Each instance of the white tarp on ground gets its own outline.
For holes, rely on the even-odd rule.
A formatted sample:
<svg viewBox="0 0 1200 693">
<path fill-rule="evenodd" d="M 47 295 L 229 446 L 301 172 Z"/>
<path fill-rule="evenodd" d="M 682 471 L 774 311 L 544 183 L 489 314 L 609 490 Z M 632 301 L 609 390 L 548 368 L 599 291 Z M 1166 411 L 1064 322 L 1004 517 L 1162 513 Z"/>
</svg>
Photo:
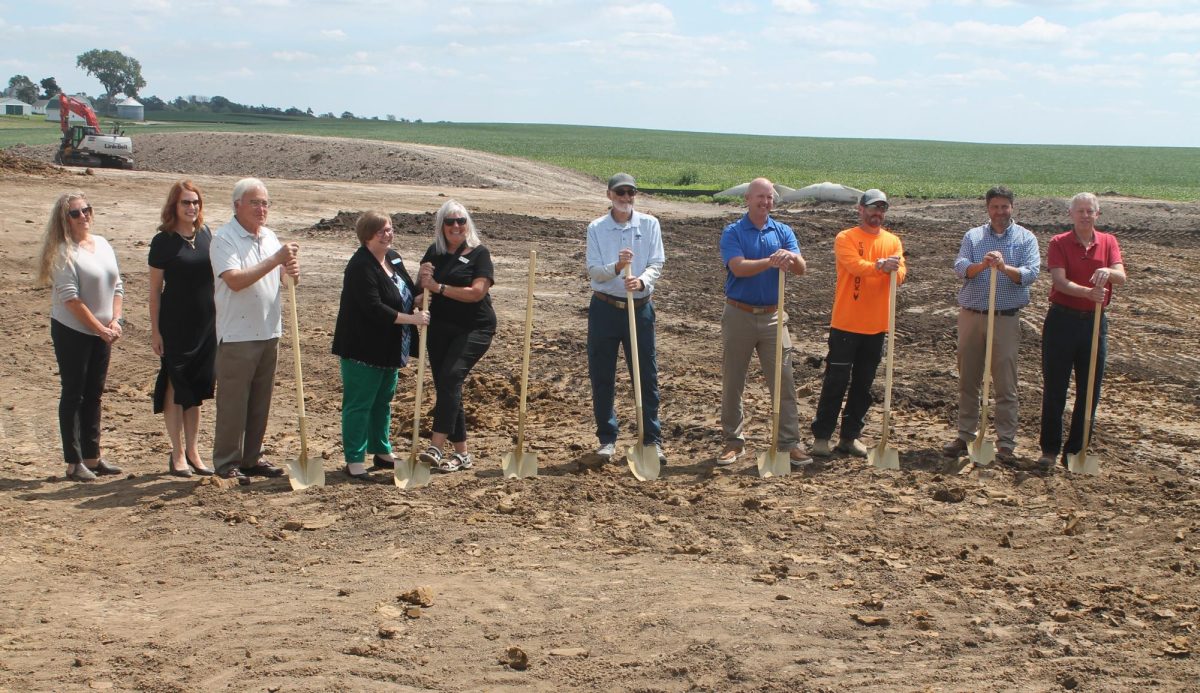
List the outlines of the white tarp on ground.
<svg viewBox="0 0 1200 693">
<path fill-rule="evenodd" d="M 750 184 L 751 183 L 747 182 L 717 193 L 715 196 L 736 197 L 743 197 Z M 785 195 L 796 193 L 795 189 L 779 184 L 773 184 L 775 192 L 775 201 L 778 203 L 786 199 Z"/>
<path fill-rule="evenodd" d="M 794 190 L 782 195 L 782 202 L 792 202 L 806 200 L 815 200 L 820 201 L 857 203 L 861 198 L 863 191 L 844 185 L 826 182 L 810 185 L 798 190 Z"/>
</svg>

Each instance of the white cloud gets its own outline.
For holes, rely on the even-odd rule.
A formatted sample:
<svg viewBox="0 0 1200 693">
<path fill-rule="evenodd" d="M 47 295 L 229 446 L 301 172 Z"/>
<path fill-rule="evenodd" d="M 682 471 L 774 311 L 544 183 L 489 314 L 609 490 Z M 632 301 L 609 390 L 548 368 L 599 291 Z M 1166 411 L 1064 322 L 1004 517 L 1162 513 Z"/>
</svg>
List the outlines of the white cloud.
<svg viewBox="0 0 1200 693">
<path fill-rule="evenodd" d="M 902 13 L 915 13 L 925 9 L 930 5 L 930 0 L 833 0 L 833 4 L 839 7 L 854 10 L 877 10 Z"/>
<path fill-rule="evenodd" d="M 275 59 L 287 62 L 291 62 L 312 60 L 317 57 L 313 54 L 301 51 L 276 51 L 271 54 Z"/>
<path fill-rule="evenodd" d="M 1200 52 L 1192 53 L 1174 52 L 1160 58 L 1160 62 L 1165 65 L 1182 66 L 1200 66 Z"/>
<path fill-rule="evenodd" d="M 817 56 L 822 60 L 839 64 L 870 65 L 876 64 L 877 60 L 873 54 L 866 52 L 838 51 L 827 51 Z"/>
<path fill-rule="evenodd" d="M 1097 41 L 1152 44 L 1164 41 L 1172 37 L 1190 41 L 1200 32 L 1200 13 L 1165 15 L 1159 12 L 1141 12 L 1124 14 L 1086 23 L 1080 26 L 1078 31 L 1079 35 Z"/>
<path fill-rule="evenodd" d="M 641 3 L 637 4 L 609 6 L 602 11 L 607 18 L 622 23 L 632 23 L 642 25 L 646 27 L 653 26 L 668 28 L 674 25 L 674 16 L 670 9 L 661 3 Z"/>
<path fill-rule="evenodd" d="M 726 14 L 735 15 L 748 15 L 757 12 L 758 8 L 754 3 L 744 0 L 732 2 L 722 2 L 718 4 L 718 10 Z"/>
<path fill-rule="evenodd" d="M 812 0 L 773 0 L 772 4 L 774 8 L 782 12 L 792 14 L 813 14 L 819 11 L 819 6 Z"/>
<path fill-rule="evenodd" d="M 339 41 L 347 39 L 347 35 L 342 29 L 333 29 L 329 30 L 321 30 L 319 33 L 322 38 L 330 40 L 337 40 Z"/>
</svg>

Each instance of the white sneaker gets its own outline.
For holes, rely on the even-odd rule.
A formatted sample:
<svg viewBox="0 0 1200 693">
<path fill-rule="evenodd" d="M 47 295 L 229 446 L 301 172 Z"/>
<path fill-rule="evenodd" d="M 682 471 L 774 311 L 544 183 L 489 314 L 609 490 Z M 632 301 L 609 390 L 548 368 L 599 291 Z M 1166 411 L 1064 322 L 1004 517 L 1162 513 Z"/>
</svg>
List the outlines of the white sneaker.
<svg viewBox="0 0 1200 693">
<path fill-rule="evenodd" d="M 658 460 L 660 465 L 667 465 L 667 458 L 661 444 L 655 444 L 655 448 Z"/>
<path fill-rule="evenodd" d="M 610 460 L 616 451 L 615 443 L 607 443 L 602 445 L 597 449 L 595 454 L 605 460 Z"/>
<path fill-rule="evenodd" d="M 815 439 L 811 450 L 811 454 L 818 457 L 830 457 L 833 453 L 830 439 Z"/>
</svg>

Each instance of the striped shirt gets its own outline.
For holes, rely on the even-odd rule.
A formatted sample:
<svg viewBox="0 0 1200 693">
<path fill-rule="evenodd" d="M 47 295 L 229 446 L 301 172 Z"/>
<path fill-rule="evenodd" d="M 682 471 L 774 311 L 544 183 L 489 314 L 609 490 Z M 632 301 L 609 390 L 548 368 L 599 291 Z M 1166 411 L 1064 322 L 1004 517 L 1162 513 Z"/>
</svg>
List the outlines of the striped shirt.
<svg viewBox="0 0 1200 693">
<path fill-rule="evenodd" d="M 1009 310 L 1024 307 L 1030 301 L 1030 287 L 1039 276 L 1041 260 L 1037 239 L 1030 231 L 1012 221 L 1003 234 L 997 234 L 992 229 L 990 223 L 971 229 L 964 235 L 958 256 L 954 264 L 954 271 L 963 282 L 958 294 L 958 304 L 965 308 L 986 312 L 988 308 L 990 272 L 985 270 L 968 279 L 966 273 L 969 265 L 981 262 L 986 254 L 992 251 L 1000 251 L 1005 265 L 1019 269 L 1020 275 L 1020 284 L 1015 283 L 1003 274 L 997 277 L 996 310 Z"/>
</svg>

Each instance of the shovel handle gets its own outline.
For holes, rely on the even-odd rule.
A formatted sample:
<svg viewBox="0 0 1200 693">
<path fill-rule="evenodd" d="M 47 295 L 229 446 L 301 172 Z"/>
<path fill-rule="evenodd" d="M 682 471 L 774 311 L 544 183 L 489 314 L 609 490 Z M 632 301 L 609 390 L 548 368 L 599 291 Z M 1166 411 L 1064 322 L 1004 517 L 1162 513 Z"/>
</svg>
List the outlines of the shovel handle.
<svg viewBox="0 0 1200 693">
<path fill-rule="evenodd" d="M 778 274 L 775 344 L 775 367 L 773 377 L 772 424 L 771 443 L 767 453 L 774 455 L 777 449 L 780 432 L 779 422 L 780 418 L 781 398 L 784 322 L 785 271 L 780 267 Z"/>
<path fill-rule="evenodd" d="M 883 413 L 883 428 L 879 444 L 880 451 L 886 448 L 890 432 L 890 413 L 893 377 L 893 361 L 895 346 L 895 321 L 897 286 L 897 271 L 889 272 L 889 303 L 888 326 L 888 338 L 885 374 L 885 391 Z"/>
<path fill-rule="evenodd" d="M 1086 459 L 1090 440 L 1090 434 L 1092 418 L 1095 377 L 1098 355 L 1098 345 L 1103 306 L 1101 302 L 1095 302 L 1088 375 L 1086 402 L 1084 416 L 1082 445 L 1078 456 L 1081 461 Z"/>
<path fill-rule="evenodd" d="M 525 426 L 527 410 L 527 400 L 528 380 L 530 365 L 531 339 L 534 307 L 534 290 L 537 254 L 536 250 L 530 250 L 527 292 L 527 303 L 520 389 L 520 397 L 516 454 L 520 455 L 523 451 Z"/>
<path fill-rule="evenodd" d="M 412 449 L 410 455 L 410 461 L 415 461 L 418 453 L 419 437 L 419 426 L 423 395 L 423 390 L 426 356 L 427 326 L 418 326 L 419 338 L 418 373 L 417 372 L 412 438 Z M 430 290 L 426 288 L 423 292 L 423 301 L 422 305 L 425 310 L 429 310 L 430 296 Z"/>
<path fill-rule="evenodd" d="M 640 375 L 639 353 L 637 340 L 636 319 L 633 291 L 626 287 L 626 303 L 628 315 L 630 342 L 630 353 L 632 365 L 632 377 L 635 400 L 635 411 L 637 422 L 637 440 L 636 445 L 640 448 L 644 442 L 644 427 L 642 413 L 643 408 Z M 627 279 L 632 278 L 632 264 L 627 264 L 625 268 L 625 275 Z"/>
<path fill-rule="evenodd" d="M 300 461 L 307 461 L 307 432 L 302 368 L 301 347 L 299 338 L 298 319 L 298 312 L 296 296 L 296 279 L 290 275 L 285 275 L 285 282 L 288 286 L 291 317 L 291 323 L 290 328 L 294 358 L 295 379 L 297 394 L 300 443 Z"/>
<path fill-rule="evenodd" d="M 979 421 L 979 432 L 974 442 L 977 452 L 982 446 L 982 441 L 986 434 L 988 425 L 987 420 L 988 416 L 991 375 L 997 280 L 998 270 L 992 267 L 989 282 L 989 299 L 986 329 L 981 406 L 981 411 Z"/>
</svg>

